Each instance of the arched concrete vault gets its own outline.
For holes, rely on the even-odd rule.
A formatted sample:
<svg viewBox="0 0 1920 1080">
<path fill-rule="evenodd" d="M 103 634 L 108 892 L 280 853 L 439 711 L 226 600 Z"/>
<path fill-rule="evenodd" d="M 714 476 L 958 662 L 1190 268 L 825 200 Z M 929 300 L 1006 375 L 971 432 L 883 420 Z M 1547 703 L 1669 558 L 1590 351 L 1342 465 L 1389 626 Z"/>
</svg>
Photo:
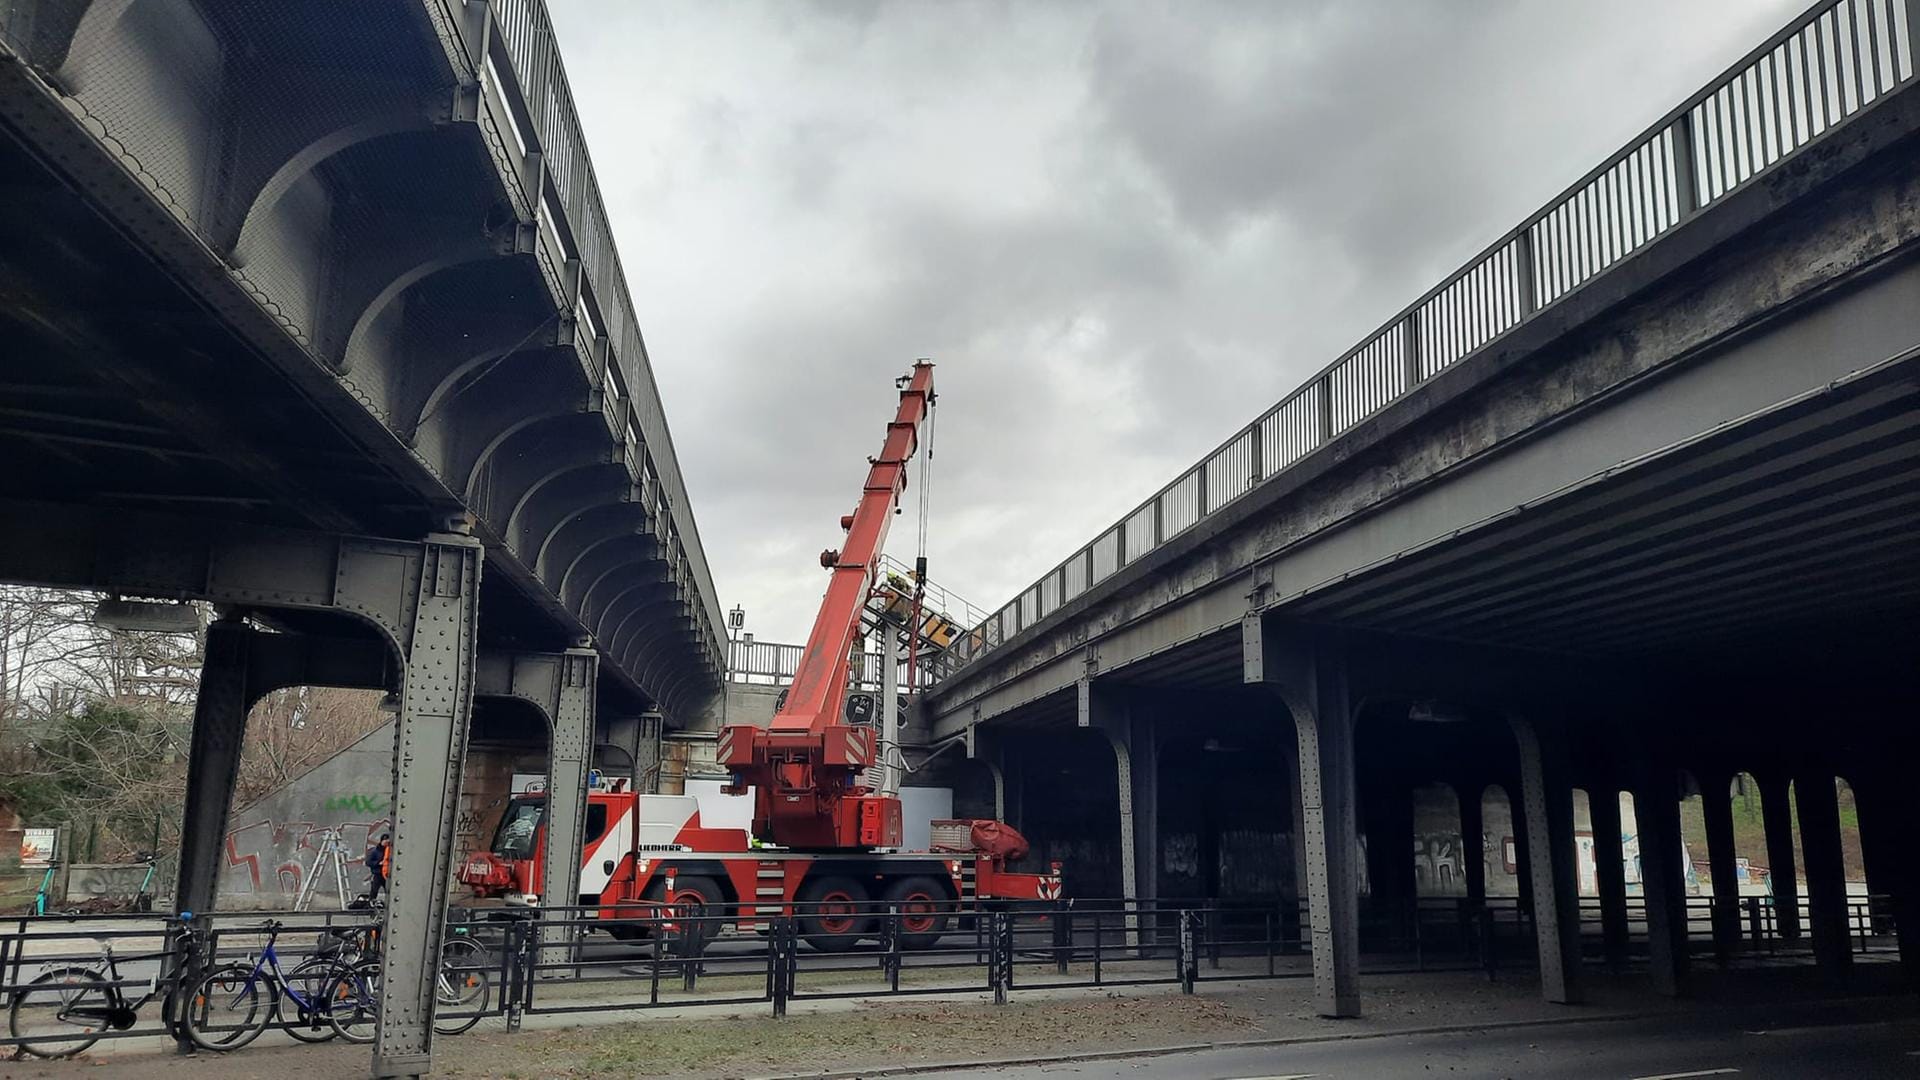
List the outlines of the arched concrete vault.
<svg viewBox="0 0 1920 1080">
<path fill-rule="evenodd" d="M 623 461 L 587 460 L 558 465 L 528 486 L 515 502 L 504 521 L 499 523 L 508 542 L 527 564 L 537 566 L 536 553 L 546 537 L 581 507 L 633 499 L 635 492 L 631 477 Z"/>
<path fill-rule="evenodd" d="M 612 608 L 612 601 L 636 585 L 650 585 L 667 580 L 666 565 L 657 559 L 658 549 L 645 535 L 623 536 L 615 535 L 584 553 L 570 587 L 561 596 L 591 625 L 600 626 L 599 619 Z"/>
<path fill-rule="evenodd" d="M 619 619 L 629 614 L 634 603 L 654 598 L 658 594 L 670 593 L 675 583 L 669 563 L 655 558 L 639 558 L 613 565 L 595 577 L 583 594 L 580 610 L 582 617 L 604 644 L 611 649 L 621 627 Z M 634 553 L 644 554 L 644 546 Z"/>
<path fill-rule="evenodd" d="M 516 423 L 496 438 L 468 475 L 464 491 L 470 506 L 503 534 L 515 510 L 531 491 L 568 469 L 588 465 L 614 466 L 620 459 L 609 439 L 600 414 L 584 411 L 547 416 L 529 423 Z"/>
<path fill-rule="evenodd" d="M 621 560 L 658 557 L 660 549 L 651 528 L 652 516 L 640 501 L 617 501 L 583 508 L 558 523 L 540 544 L 533 556 L 535 571 L 569 606 L 579 610 L 579 603 L 601 575 Z"/>
</svg>

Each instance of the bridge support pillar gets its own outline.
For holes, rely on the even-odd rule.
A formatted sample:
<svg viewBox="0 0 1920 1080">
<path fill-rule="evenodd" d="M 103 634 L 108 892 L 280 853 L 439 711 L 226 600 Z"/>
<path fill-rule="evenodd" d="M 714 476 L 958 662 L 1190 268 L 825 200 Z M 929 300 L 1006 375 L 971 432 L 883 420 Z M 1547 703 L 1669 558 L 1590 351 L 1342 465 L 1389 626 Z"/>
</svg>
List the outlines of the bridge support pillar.
<svg viewBox="0 0 1920 1080">
<path fill-rule="evenodd" d="M 383 937 L 383 982 L 372 1069 L 375 1078 L 422 1076 L 430 1069 L 436 977 L 442 943 L 454 848 L 456 815 L 472 713 L 478 593 L 483 548 L 470 537 L 435 535 L 424 545 L 401 681 L 400 713 L 396 724 L 392 837 L 393 853 Z"/>
<path fill-rule="evenodd" d="M 1462 848 L 1461 853 L 1465 890 L 1469 904 L 1476 907 L 1485 903 L 1486 889 L 1483 804 L 1484 786 L 1476 781 L 1468 781 L 1455 784 L 1459 809 Z"/>
<path fill-rule="evenodd" d="M 1107 738 L 1115 756 L 1122 895 L 1137 912 L 1149 912 L 1158 890 L 1154 874 L 1158 851 L 1157 810 L 1157 779 L 1158 759 L 1153 718 L 1119 696 L 1125 691 L 1084 679 L 1079 686 L 1080 725 L 1100 730 Z M 1139 935 L 1140 918 L 1137 913 L 1128 919 L 1130 946 L 1145 947 Z M 1149 916 L 1149 926 L 1157 926 L 1157 920 Z"/>
<path fill-rule="evenodd" d="M 186 783 L 185 807 L 175 899 L 177 911 L 204 914 L 214 907 L 231 802 L 238 775 L 247 714 L 257 695 L 249 677 L 249 639 L 256 633 L 238 620 L 224 616 L 207 627 L 199 687 L 196 696 Z"/>
<path fill-rule="evenodd" d="M 1730 966 L 1741 947 L 1742 925 L 1737 866 L 1735 859 L 1730 775 L 1710 770 L 1698 774 L 1707 840 L 1712 894 L 1711 921 L 1716 962 L 1723 967 Z"/>
<path fill-rule="evenodd" d="M 1798 811 L 1802 846 L 1805 854 L 1811 935 L 1816 964 L 1834 984 L 1845 985 L 1851 961 L 1848 900 L 1840 838 L 1840 823 L 1835 780 L 1832 773 L 1817 769 L 1800 775 L 1795 786 L 1795 801 Z"/>
<path fill-rule="evenodd" d="M 550 738 L 546 782 L 546 835 L 542 865 L 540 903 L 551 924 L 542 927 L 536 963 L 568 963 L 572 958 L 571 942 L 579 935 L 566 923 L 582 918 L 582 913 L 565 911 L 579 902 L 587 784 L 595 724 L 595 687 L 599 654 L 585 646 L 560 653 L 487 653 L 477 659 L 475 695 L 516 699 L 535 708 L 549 722 Z M 539 973 L 546 978 L 561 977 L 567 972 L 555 967 Z"/>
<path fill-rule="evenodd" d="M 1757 775 L 1762 801 L 1762 814 L 1769 868 L 1769 885 L 1772 908 L 1778 934 L 1784 940 L 1797 940 L 1801 935 L 1800 904 L 1797 863 L 1798 859 L 1793 833 L 1793 815 L 1790 797 L 1790 777 L 1783 771 L 1771 770 Z"/>
<path fill-rule="evenodd" d="M 1556 731 L 1543 731 L 1531 720 L 1517 716 L 1508 718 L 1519 749 L 1522 798 L 1526 808 L 1525 838 L 1529 853 L 1529 885 L 1532 893 L 1543 997 L 1552 1003 L 1578 1003 L 1582 998 L 1580 986 L 1580 931 L 1572 795 L 1566 747 Z"/>
<path fill-rule="evenodd" d="M 1359 856 L 1354 735 L 1355 717 L 1348 690 L 1346 664 L 1337 643 L 1285 633 L 1266 625 L 1262 615 L 1252 612 L 1242 621 L 1244 682 L 1276 692 L 1290 714 L 1298 741 L 1301 801 L 1316 1011 L 1328 1018 L 1357 1017 L 1361 1012 L 1358 973 L 1358 900 Z"/>
<path fill-rule="evenodd" d="M 1619 971 L 1627 960 L 1628 930 L 1620 793 L 1607 784 L 1589 790 L 1589 806 L 1605 961 L 1611 970 Z"/>
<path fill-rule="evenodd" d="M 1643 889 L 1646 905 L 1651 976 L 1656 992 L 1673 997 L 1681 996 L 1686 990 L 1688 960 L 1688 924 L 1682 866 L 1677 770 L 1662 758 L 1648 765 L 1635 786 L 1635 809 L 1640 842 Z"/>
<path fill-rule="evenodd" d="M 1872 891 L 1886 893 L 1890 899 L 1900 958 L 1910 988 L 1920 991 L 1920 836 L 1900 797 L 1901 778 L 1880 768 L 1861 773 L 1854 793 L 1859 806 L 1863 844 Z"/>
<path fill-rule="evenodd" d="M 1418 890 L 1414 872 L 1414 817 L 1412 780 L 1396 765 L 1386 765 L 1379 770 L 1362 805 L 1366 808 L 1366 847 L 1367 877 L 1373 902 L 1400 949 L 1411 942 Z"/>
</svg>

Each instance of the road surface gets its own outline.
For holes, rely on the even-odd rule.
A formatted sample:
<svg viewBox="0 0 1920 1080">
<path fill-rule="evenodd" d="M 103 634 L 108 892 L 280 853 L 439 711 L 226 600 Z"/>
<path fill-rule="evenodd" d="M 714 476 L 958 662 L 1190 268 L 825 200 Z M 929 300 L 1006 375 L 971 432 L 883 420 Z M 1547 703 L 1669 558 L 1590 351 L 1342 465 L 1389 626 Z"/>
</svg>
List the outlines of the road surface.
<svg viewBox="0 0 1920 1080">
<path fill-rule="evenodd" d="M 1920 1003 L 1907 999 L 1885 1008 L 1866 1003 L 1763 1013 L 1712 1012 L 1651 1020 L 1585 1023 L 1195 1051 L 1164 1056 L 929 1073 L 921 1076 L 965 1080 L 1354 1080 L 1432 1080 L 1436 1077 L 1506 1077 L 1551 1080 L 1676 1080 L 1711 1077 L 1745 1080 L 1868 1080 L 1872 1078 L 1920 1078 Z"/>
</svg>

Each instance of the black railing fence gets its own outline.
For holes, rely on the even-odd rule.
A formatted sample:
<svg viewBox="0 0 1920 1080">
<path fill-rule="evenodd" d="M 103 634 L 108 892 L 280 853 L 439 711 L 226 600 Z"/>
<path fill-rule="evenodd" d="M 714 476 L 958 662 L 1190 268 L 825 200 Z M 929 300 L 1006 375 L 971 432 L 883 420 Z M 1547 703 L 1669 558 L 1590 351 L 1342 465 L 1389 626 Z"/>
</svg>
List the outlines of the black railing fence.
<svg viewBox="0 0 1920 1080">
<path fill-rule="evenodd" d="M 1205 982 L 1311 978 L 1311 919 L 1300 900 L 1077 900 L 1004 906 L 903 910 L 896 906 L 790 905 L 777 915 L 725 904 L 695 908 L 649 907 L 636 917 L 602 921 L 596 907 L 458 910 L 449 922 L 445 990 L 435 1028 L 450 1035 L 491 1017 L 516 1030 L 525 1017 L 709 1006 L 765 1005 L 778 1017 L 795 1001 L 973 993 L 1004 1003 L 1025 990 L 1171 985 L 1189 993 Z M 187 921 L 166 914 L 19 918 L 0 924 L 0 1008 L 39 1015 L 39 1028 L 0 1031 L 0 1044 L 57 1050 L 66 1036 L 47 1009 L 15 1010 L 16 997 L 47 993 L 47 979 L 63 980 L 126 1006 L 96 1037 L 181 1036 L 183 988 L 200 972 L 232 963 L 254 971 L 266 942 L 273 940 L 281 974 L 348 952 L 378 958 L 378 924 L 366 913 L 222 913 Z M 1360 905 L 1363 974 L 1432 971 L 1524 972 L 1536 964 L 1536 932 L 1530 906 L 1519 897 L 1433 898 L 1395 902 L 1373 897 Z M 1741 958 L 1768 963 L 1805 955 L 1810 912 L 1803 910 L 1798 938 L 1787 938 L 1780 914 L 1764 896 L 1740 900 Z M 1884 897 L 1859 896 L 1849 903 L 1848 927 L 1859 954 L 1895 953 L 1892 907 Z M 293 1007 L 283 990 L 266 1026 L 312 1041 L 332 1036 L 322 1018 Z M 1685 909 L 1692 950 L 1713 952 L 1711 897 L 1689 897 Z M 1600 902 L 1588 896 L 1580 902 L 1586 956 L 1595 963 L 1603 957 Z M 1645 956 L 1646 914 L 1642 898 L 1628 897 L 1625 920 L 1631 957 Z"/>
</svg>

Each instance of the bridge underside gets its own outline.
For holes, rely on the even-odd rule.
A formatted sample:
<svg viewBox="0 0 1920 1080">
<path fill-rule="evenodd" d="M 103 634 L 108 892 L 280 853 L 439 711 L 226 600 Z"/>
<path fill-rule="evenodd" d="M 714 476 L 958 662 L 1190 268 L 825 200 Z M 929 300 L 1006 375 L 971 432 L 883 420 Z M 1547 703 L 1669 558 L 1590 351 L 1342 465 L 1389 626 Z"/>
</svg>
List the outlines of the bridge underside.
<svg viewBox="0 0 1920 1080">
<path fill-rule="evenodd" d="M 249 708 L 268 692 L 300 684 L 384 689 L 394 709 L 393 863 L 384 925 L 385 986 L 373 1065 L 379 1076 L 418 1075 L 430 1066 L 432 996 L 468 738 L 548 746 L 548 882 L 557 897 L 574 895 L 588 771 L 603 743 L 637 772 L 660 723 L 700 723 L 721 685 L 720 612 L 544 6 L 414 2 L 364 6 L 121 0 L 18 0 L 0 6 L 0 514 L 0 581 L 214 605 L 196 699 L 177 900 L 183 913 L 211 911 Z"/>
</svg>

